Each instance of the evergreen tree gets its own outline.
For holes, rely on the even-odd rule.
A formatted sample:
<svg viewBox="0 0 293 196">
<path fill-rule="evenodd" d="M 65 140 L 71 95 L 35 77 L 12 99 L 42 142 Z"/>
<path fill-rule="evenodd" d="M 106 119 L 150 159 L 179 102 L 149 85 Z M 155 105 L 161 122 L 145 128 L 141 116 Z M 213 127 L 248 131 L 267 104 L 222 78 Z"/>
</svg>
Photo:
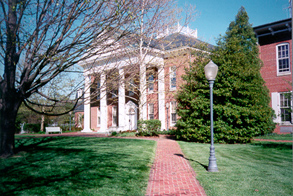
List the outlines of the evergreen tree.
<svg viewBox="0 0 293 196">
<path fill-rule="evenodd" d="M 242 6 L 236 17 L 235 21 L 231 22 L 225 35 L 219 39 L 218 45 L 211 56 L 212 60 L 218 65 L 219 71 L 214 84 L 214 134 L 215 142 L 226 143 L 244 143 L 249 142 L 252 137 L 272 132 L 275 127 L 273 120 L 273 111 L 269 106 L 270 101 L 269 92 L 260 73 L 262 63 L 259 57 L 259 52 L 252 26 L 248 23 L 249 18 L 244 8 Z M 183 78 L 186 82 L 181 91 L 177 94 L 178 108 L 178 114 L 181 118 L 177 121 L 177 138 L 193 141 L 202 142 L 210 142 L 210 131 L 209 86 L 204 74 L 204 66 L 210 61 L 202 55 L 199 55 L 197 59 L 193 64 L 191 69 L 187 71 Z"/>
</svg>

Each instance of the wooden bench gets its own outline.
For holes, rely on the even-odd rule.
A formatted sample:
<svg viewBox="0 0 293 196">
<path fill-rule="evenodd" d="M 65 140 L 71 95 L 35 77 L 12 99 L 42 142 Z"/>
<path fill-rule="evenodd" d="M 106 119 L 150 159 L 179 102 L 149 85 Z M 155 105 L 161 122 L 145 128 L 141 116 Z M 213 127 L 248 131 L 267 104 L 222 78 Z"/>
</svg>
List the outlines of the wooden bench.
<svg viewBox="0 0 293 196">
<path fill-rule="evenodd" d="M 54 133 L 52 132 L 60 132 L 58 133 L 62 134 L 62 129 L 59 127 L 45 127 L 46 131 L 46 134 L 49 134 L 50 132 Z"/>
</svg>

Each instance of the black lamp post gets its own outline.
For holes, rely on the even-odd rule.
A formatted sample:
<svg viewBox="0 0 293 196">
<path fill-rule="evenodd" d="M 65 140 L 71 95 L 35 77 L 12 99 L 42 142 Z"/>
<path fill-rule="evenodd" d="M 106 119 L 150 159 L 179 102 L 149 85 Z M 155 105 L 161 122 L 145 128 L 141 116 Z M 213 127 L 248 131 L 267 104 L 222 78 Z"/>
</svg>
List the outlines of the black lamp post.
<svg viewBox="0 0 293 196">
<path fill-rule="evenodd" d="M 169 131 L 169 120 L 168 111 L 170 104 L 169 106 L 169 102 L 166 103 L 167 115 L 167 131 Z"/>
<path fill-rule="evenodd" d="M 213 133 L 213 86 L 215 79 L 217 75 L 218 70 L 218 66 L 212 61 L 211 61 L 204 67 L 205 75 L 206 77 L 209 82 L 210 92 L 210 111 L 211 131 L 211 142 L 210 153 L 208 169 L 209 172 L 218 172 L 217 164 L 216 162 L 215 151 Z"/>
</svg>

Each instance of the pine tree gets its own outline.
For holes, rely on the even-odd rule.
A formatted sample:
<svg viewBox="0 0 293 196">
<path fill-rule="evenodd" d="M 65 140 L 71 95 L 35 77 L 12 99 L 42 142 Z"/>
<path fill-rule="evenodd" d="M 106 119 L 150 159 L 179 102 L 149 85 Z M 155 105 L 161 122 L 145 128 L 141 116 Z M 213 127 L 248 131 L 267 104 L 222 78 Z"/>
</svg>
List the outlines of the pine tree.
<svg viewBox="0 0 293 196">
<path fill-rule="evenodd" d="M 249 18 L 244 8 L 241 7 L 236 17 L 235 21 L 231 22 L 225 35 L 219 39 L 217 46 L 210 58 L 219 66 L 219 71 L 214 86 L 214 134 L 215 142 L 226 143 L 244 143 L 249 142 L 252 137 L 272 132 L 275 127 L 273 120 L 273 111 L 269 106 L 270 101 L 269 92 L 261 76 L 260 71 L 262 63 L 259 57 L 259 53 L 256 39 L 251 24 L 248 23 Z M 187 71 L 184 77 L 186 83 L 177 95 L 178 107 L 178 114 L 181 118 L 177 123 L 177 137 L 186 140 L 201 142 L 210 142 L 210 130 L 209 87 L 208 82 L 205 77 L 203 68 L 210 61 L 200 55 L 193 64 L 191 69 Z"/>
</svg>

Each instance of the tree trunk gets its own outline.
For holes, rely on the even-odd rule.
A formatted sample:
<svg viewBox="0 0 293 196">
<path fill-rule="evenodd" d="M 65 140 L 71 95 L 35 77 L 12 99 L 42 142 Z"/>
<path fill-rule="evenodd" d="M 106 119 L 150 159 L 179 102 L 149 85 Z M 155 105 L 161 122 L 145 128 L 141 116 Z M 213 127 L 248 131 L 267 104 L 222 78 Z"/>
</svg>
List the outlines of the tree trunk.
<svg viewBox="0 0 293 196">
<path fill-rule="evenodd" d="M 6 46 L 4 62 L 5 67 L 4 72 L 4 78 L 0 80 L 0 157 L 7 157 L 13 155 L 14 151 L 14 146 L 15 122 L 18 109 L 23 99 L 20 91 L 17 92 L 15 88 L 16 65 L 19 59 L 19 55 L 16 51 L 16 45 L 17 41 L 16 37 L 17 29 L 17 16 L 16 12 L 17 0 L 10 0 L 8 3 L 9 8 L 8 15 L 8 21 L 6 22 L 7 34 Z"/>
<path fill-rule="evenodd" d="M 2 99 L 2 107 L 0 107 L 0 119 L 1 117 L 0 126 L 0 157 L 8 157 L 13 155 L 14 154 L 15 144 L 14 139 L 15 141 L 15 122 L 17 114 L 18 109 L 21 103 L 21 101 L 20 101 L 15 98 L 13 99 Z"/>
</svg>

